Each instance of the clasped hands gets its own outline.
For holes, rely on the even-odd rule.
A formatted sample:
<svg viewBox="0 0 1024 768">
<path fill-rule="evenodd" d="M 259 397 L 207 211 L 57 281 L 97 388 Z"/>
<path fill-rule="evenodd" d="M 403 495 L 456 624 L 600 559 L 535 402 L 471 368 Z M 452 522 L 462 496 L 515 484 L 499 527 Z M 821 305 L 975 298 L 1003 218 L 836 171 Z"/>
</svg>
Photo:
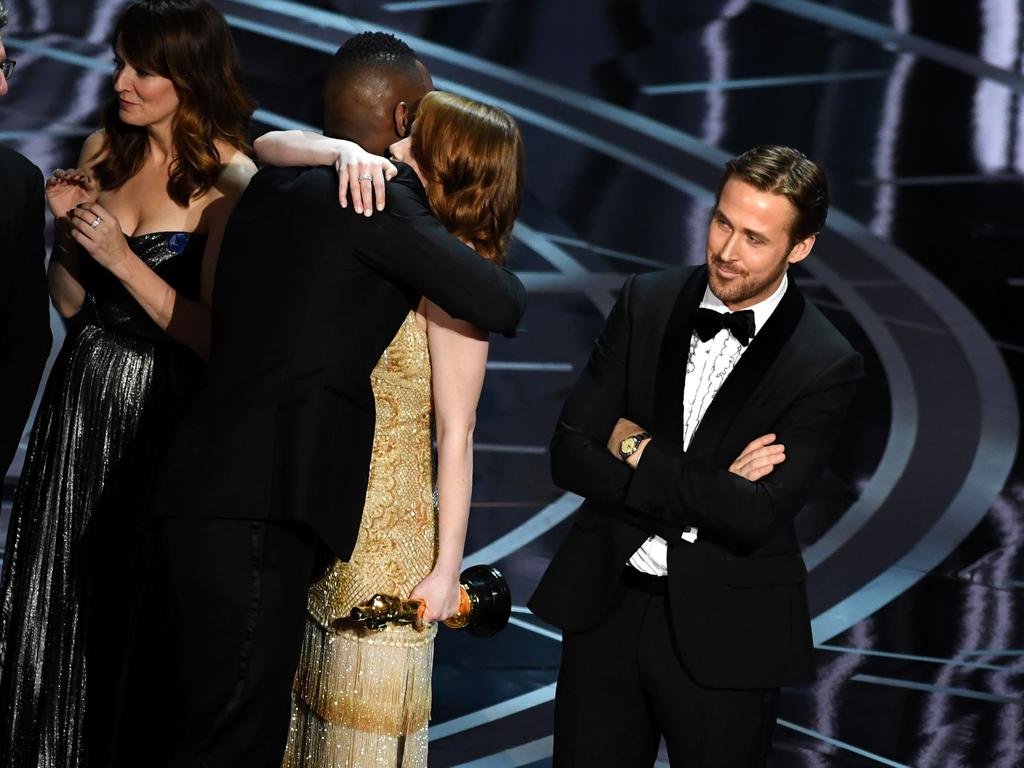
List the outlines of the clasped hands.
<svg viewBox="0 0 1024 768">
<path fill-rule="evenodd" d="M 96 202 L 98 184 L 92 175 L 80 169 L 57 169 L 46 181 L 46 196 L 53 215 L 58 219 L 66 218 L 70 226 L 69 234 L 73 240 L 84 248 L 94 260 L 107 269 L 113 272 L 134 257 L 116 217 Z"/>
<path fill-rule="evenodd" d="M 729 467 L 729 471 L 752 482 L 759 480 L 772 472 L 777 465 L 785 461 L 785 446 L 775 442 L 777 437 L 773 432 L 752 440 Z M 645 431 L 642 427 L 628 419 L 620 418 L 616 423 L 608 440 L 607 447 L 615 458 L 622 460 L 619 450 L 622 441 L 631 436 Z M 636 451 L 624 461 L 635 469 L 638 465 L 650 438 L 642 441 Z"/>
</svg>

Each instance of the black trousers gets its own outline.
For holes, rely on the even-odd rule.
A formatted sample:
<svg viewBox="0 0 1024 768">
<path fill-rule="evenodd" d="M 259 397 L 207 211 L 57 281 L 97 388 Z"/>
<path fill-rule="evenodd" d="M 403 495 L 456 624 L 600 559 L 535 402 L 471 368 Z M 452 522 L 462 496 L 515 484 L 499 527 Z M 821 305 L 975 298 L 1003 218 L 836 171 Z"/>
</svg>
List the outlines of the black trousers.
<svg viewBox="0 0 1024 768">
<path fill-rule="evenodd" d="M 286 743 L 290 716 L 290 693 L 303 636 L 308 588 L 323 560 L 318 539 L 306 526 L 260 521 L 180 517 L 155 520 L 152 569 L 141 614 L 143 619 L 132 650 L 124 697 L 125 710 L 116 757 L 118 766 L 174 768 L 279 768 Z"/>
<path fill-rule="evenodd" d="M 662 735 L 665 739 L 672 768 L 742 768 L 765 765 L 775 722 L 778 690 L 723 690 L 706 688 L 696 683 L 681 661 L 673 641 L 667 600 L 662 592 L 664 580 L 633 578 L 621 585 L 609 615 L 597 628 L 583 633 L 565 633 L 555 706 L 554 768 L 652 768 Z"/>
</svg>

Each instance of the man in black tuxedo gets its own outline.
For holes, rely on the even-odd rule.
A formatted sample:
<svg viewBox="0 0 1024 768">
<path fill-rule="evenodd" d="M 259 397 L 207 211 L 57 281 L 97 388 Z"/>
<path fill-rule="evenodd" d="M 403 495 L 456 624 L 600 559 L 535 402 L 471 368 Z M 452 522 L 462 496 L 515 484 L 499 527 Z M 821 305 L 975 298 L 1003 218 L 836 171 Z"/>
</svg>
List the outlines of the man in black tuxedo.
<svg viewBox="0 0 1024 768">
<path fill-rule="evenodd" d="M 779 687 L 813 680 L 812 646 L 802 561 L 793 522 L 826 465 L 862 367 L 861 359 L 822 314 L 806 301 L 787 274 L 788 266 L 807 257 L 826 218 L 828 200 L 825 173 L 797 150 L 763 145 L 727 162 L 708 231 L 706 266 L 637 276 L 627 281 L 584 371 L 565 404 L 552 441 L 552 474 L 557 485 L 586 499 L 530 602 L 531 610 L 563 631 L 563 655 L 556 696 L 554 766 L 651 767 L 663 734 L 672 766 L 737 768 L 764 765 L 770 745 Z"/>
<path fill-rule="evenodd" d="M 156 620 L 135 652 L 136 672 L 126 702 L 146 702 L 140 723 L 122 731 L 145 750 L 143 762 L 151 766 L 279 766 L 285 746 L 290 712 L 290 689 L 300 651 L 309 586 L 328 555 L 348 558 L 354 545 L 364 502 L 375 421 L 370 373 L 407 315 L 425 295 L 451 314 L 487 330 L 513 335 L 525 305 L 525 289 L 512 273 L 487 261 L 449 234 L 430 213 L 423 186 L 409 167 L 399 164 L 399 173 L 387 186 L 387 208 L 369 218 L 339 205 L 337 173 L 331 168 L 266 168 L 254 177 L 230 218 L 220 255 L 213 306 L 212 348 L 206 375 L 194 406 L 172 443 L 157 494 L 155 536 Z M 381 133 L 406 131 L 416 105 L 432 84 L 410 49 L 390 36 L 361 37 L 341 48 L 328 81 L 326 127 L 354 125 L 336 110 L 358 100 L 332 90 L 346 82 L 384 81 L 394 103 L 379 113 L 392 124 Z M 137 766 L 142 752 L 122 748 L 122 763 Z M 338 78 L 335 72 L 354 68 L 365 77 Z M 350 133 L 347 137 L 373 145 L 373 136 Z"/>
<path fill-rule="evenodd" d="M 45 272 L 43 179 L 40 170 L 16 151 L 0 146 L 0 172 L 4 202 L 0 209 L 0 380 L 4 394 L 0 409 L 0 481 L 13 459 L 45 365 L 52 341 L 49 324 L 49 299 Z M 13 72 L 14 62 L 8 59 L 3 43 L 0 38 L 0 96 L 6 95 L 9 75 Z M 0 31 L 6 25 L 8 18 L 6 9 L 0 4 Z"/>
</svg>

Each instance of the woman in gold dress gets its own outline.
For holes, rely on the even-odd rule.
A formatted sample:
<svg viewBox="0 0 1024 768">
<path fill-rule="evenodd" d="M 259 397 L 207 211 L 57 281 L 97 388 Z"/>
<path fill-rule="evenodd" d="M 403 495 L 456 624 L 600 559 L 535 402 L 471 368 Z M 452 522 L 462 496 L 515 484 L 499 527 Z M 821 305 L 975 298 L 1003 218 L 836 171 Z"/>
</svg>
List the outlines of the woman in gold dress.
<svg viewBox="0 0 1024 768">
<path fill-rule="evenodd" d="M 452 616 L 459 606 L 459 578 L 471 495 L 474 415 L 483 383 L 488 346 L 487 335 L 424 299 L 408 316 L 371 375 L 377 420 L 360 532 L 350 561 L 335 561 L 326 575 L 311 588 L 306 635 L 295 683 L 292 724 L 284 764 L 289 768 L 419 767 L 427 765 L 427 722 L 430 714 L 432 651 L 437 622 Z M 515 122 L 503 111 L 447 93 L 432 92 L 422 100 L 410 137 L 391 146 L 392 157 L 413 167 L 422 182 L 432 211 L 447 228 L 485 258 L 502 261 L 520 202 L 523 158 L 521 138 Z M 423 599 L 428 627 L 421 632 L 407 625 L 372 631 L 347 620 L 351 609 L 377 593 Z M 436 506 L 431 445 L 431 421 L 437 438 Z M 276 139 L 293 142 L 291 158 L 307 139 L 293 134 Z"/>
</svg>

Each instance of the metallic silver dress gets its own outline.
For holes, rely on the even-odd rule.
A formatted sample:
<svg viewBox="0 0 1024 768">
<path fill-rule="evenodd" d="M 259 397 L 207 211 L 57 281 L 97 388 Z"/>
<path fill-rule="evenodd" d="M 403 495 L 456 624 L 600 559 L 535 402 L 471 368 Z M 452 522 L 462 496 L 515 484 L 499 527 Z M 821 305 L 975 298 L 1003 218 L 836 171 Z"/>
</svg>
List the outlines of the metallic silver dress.
<svg viewBox="0 0 1024 768">
<path fill-rule="evenodd" d="M 116 702 L 122 656 L 130 641 L 131 586 L 140 576 L 132 564 L 139 559 L 139 529 L 170 434 L 202 371 L 200 359 L 157 327 L 116 279 L 90 261 L 86 302 L 74 320 L 48 381 L 32 433 L 13 508 L 4 561 L 0 603 L 0 765 L 24 768 L 71 768 L 105 764 L 116 721 Z M 127 238 L 131 249 L 183 296 L 197 297 L 204 236 L 164 232 Z"/>
</svg>

